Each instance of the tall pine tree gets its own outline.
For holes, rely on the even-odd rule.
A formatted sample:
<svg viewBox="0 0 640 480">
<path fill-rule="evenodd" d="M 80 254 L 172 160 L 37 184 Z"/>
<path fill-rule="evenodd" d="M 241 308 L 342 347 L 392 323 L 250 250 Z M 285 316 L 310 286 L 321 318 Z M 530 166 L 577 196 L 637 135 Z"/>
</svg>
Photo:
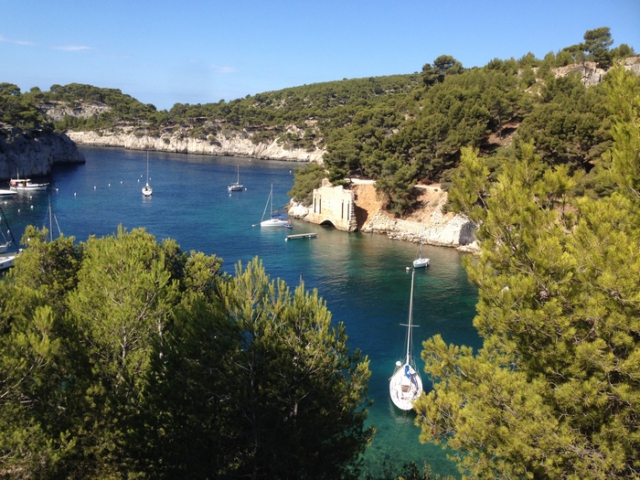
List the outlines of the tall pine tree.
<svg viewBox="0 0 640 480">
<path fill-rule="evenodd" d="M 471 348 L 448 345 L 438 335 L 424 343 L 423 357 L 435 388 L 416 404 L 422 440 L 443 442 L 453 449 L 462 474 L 472 478 L 636 478 L 640 476 L 640 160 L 640 80 L 619 69 L 608 76 L 609 104 L 615 117 L 614 146 L 599 168 L 616 187 L 610 196 L 602 199 L 568 198 L 572 180 L 564 169 L 543 173 L 530 145 L 522 147 L 522 158 L 487 189 L 486 210 L 476 209 L 478 195 L 458 195 L 460 205 L 470 206 L 479 225 L 478 237 L 483 247 L 480 259 L 465 264 L 472 282 L 479 287 L 479 300 L 474 324 L 484 340 L 482 349 L 474 353 Z M 466 179 L 465 185 L 481 185 L 486 178 Z M 467 174 L 486 174 L 483 168 L 467 168 Z"/>
</svg>

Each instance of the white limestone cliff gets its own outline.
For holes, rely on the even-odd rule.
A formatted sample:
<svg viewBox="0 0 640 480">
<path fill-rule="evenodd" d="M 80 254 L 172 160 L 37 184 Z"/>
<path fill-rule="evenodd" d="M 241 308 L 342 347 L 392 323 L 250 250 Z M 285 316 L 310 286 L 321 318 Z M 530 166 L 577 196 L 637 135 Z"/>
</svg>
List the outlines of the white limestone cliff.
<svg viewBox="0 0 640 480">
<path fill-rule="evenodd" d="M 218 135 L 214 141 L 186 136 L 176 133 L 159 136 L 138 135 L 133 133 L 131 128 L 124 128 L 117 131 L 89 131 L 67 132 L 69 138 L 79 145 L 89 145 L 113 147 L 121 147 L 129 149 L 162 151 L 167 152 L 229 156 L 238 156 L 265 159 L 322 163 L 323 149 L 317 149 L 310 151 L 299 149 L 286 149 L 275 140 L 268 143 L 253 143 L 249 134 L 242 132 L 229 135 Z"/>
</svg>

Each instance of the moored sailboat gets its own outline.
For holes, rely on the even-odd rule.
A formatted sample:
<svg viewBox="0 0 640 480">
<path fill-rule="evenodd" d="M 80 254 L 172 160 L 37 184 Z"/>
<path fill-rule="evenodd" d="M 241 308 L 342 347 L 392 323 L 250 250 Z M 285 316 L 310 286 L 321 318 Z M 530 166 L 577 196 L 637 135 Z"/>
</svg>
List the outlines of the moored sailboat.
<svg viewBox="0 0 640 480">
<path fill-rule="evenodd" d="M 404 358 L 396 362 L 395 369 L 393 374 L 390 379 L 389 388 L 391 400 L 399 409 L 406 411 L 413 409 L 413 402 L 418 399 L 423 390 L 423 386 L 422 381 L 411 352 L 413 320 L 413 297 L 415 270 L 411 270 L 411 284 L 410 301 L 408 321 L 407 327 L 406 350 Z"/>
<path fill-rule="evenodd" d="M 151 196 L 153 193 L 153 189 L 150 187 L 149 182 L 149 153 L 147 149 L 147 180 L 145 185 L 142 189 L 142 194 L 145 196 Z"/>
<path fill-rule="evenodd" d="M 244 187 L 239 181 L 239 166 L 237 166 L 237 177 L 236 182 L 233 183 L 227 187 L 229 192 L 236 191 L 241 191 L 245 188 Z"/>
<path fill-rule="evenodd" d="M 289 221 L 278 214 L 274 215 L 273 210 L 273 185 L 271 185 L 271 191 L 264 209 L 262 217 L 260 224 L 261 227 L 286 226 Z M 264 220 L 265 215 L 268 207 L 270 207 L 270 217 L 266 220 Z"/>
<path fill-rule="evenodd" d="M 421 232 L 420 239 L 420 243 L 418 256 L 413 262 L 413 267 L 416 268 L 428 268 L 430 265 L 430 260 L 431 259 L 422 257 L 422 251 L 423 239 L 422 234 Z"/>
</svg>

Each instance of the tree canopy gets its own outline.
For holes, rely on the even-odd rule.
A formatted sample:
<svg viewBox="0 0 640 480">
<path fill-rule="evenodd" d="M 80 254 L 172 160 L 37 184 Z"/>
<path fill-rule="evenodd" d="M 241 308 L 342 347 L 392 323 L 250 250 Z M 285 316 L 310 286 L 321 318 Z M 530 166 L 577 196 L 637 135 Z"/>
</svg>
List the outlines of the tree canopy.
<svg viewBox="0 0 640 480">
<path fill-rule="evenodd" d="M 522 145 L 519 158 L 492 183 L 486 167 L 473 149 L 464 150 L 460 175 L 454 178 L 455 206 L 471 215 L 480 225 L 477 235 L 483 249 L 479 260 L 465 264 L 471 280 L 479 288 L 479 301 L 474 324 L 483 338 L 483 347 L 474 353 L 471 348 L 446 344 L 438 335 L 425 342 L 422 356 L 435 388 L 416 403 L 422 441 L 445 442 L 453 451 L 461 472 L 473 478 L 640 478 L 640 437 L 638 431 L 640 404 L 640 163 L 640 80 L 618 67 L 605 86 L 613 123 L 613 146 L 597 170 L 614 193 L 597 199 L 571 195 L 577 180 L 564 165 L 544 169 L 531 143 Z"/>
<path fill-rule="evenodd" d="M 348 349 L 344 325 L 334 324 L 322 298 L 300 285 L 292 291 L 282 280 L 271 280 L 258 260 L 236 267 L 234 276 L 221 273 L 221 259 L 195 252 L 186 255 L 171 239 L 159 244 L 142 228 L 76 244 L 73 238 L 60 237 L 48 243 L 46 231 L 29 227 L 25 233 L 29 246 L 16 260 L 16 265 L 0 285 L 0 477 L 23 478 L 357 478 L 361 456 L 374 431 L 365 427 L 369 359 Z"/>
</svg>

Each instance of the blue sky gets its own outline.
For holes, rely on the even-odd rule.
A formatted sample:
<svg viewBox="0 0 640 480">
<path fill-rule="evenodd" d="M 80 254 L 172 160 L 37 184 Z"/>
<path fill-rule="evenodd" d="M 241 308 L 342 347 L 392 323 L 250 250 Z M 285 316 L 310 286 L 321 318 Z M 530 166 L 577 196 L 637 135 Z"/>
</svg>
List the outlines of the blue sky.
<svg viewBox="0 0 640 480">
<path fill-rule="evenodd" d="M 16 83 L 25 92 L 35 85 L 46 91 L 54 84 L 82 83 L 115 89 L 166 110 L 176 103 L 210 103 L 289 87 L 340 79 L 413 73 L 442 54 L 452 55 L 466 67 L 481 66 L 494 58 L 518 58 L 530 51 L 541 59 L 547 53 L 581 42 L 586 30 L 608 25 L 617 46 L 625 42 L 640 53 L 640 0 L 543 0 L 539 1 L 503 0 L 367 0 L 263 1 L 253 0 L 153 0 L 56 0 L 0 0 L 0 82 Z"/>
</svg>

